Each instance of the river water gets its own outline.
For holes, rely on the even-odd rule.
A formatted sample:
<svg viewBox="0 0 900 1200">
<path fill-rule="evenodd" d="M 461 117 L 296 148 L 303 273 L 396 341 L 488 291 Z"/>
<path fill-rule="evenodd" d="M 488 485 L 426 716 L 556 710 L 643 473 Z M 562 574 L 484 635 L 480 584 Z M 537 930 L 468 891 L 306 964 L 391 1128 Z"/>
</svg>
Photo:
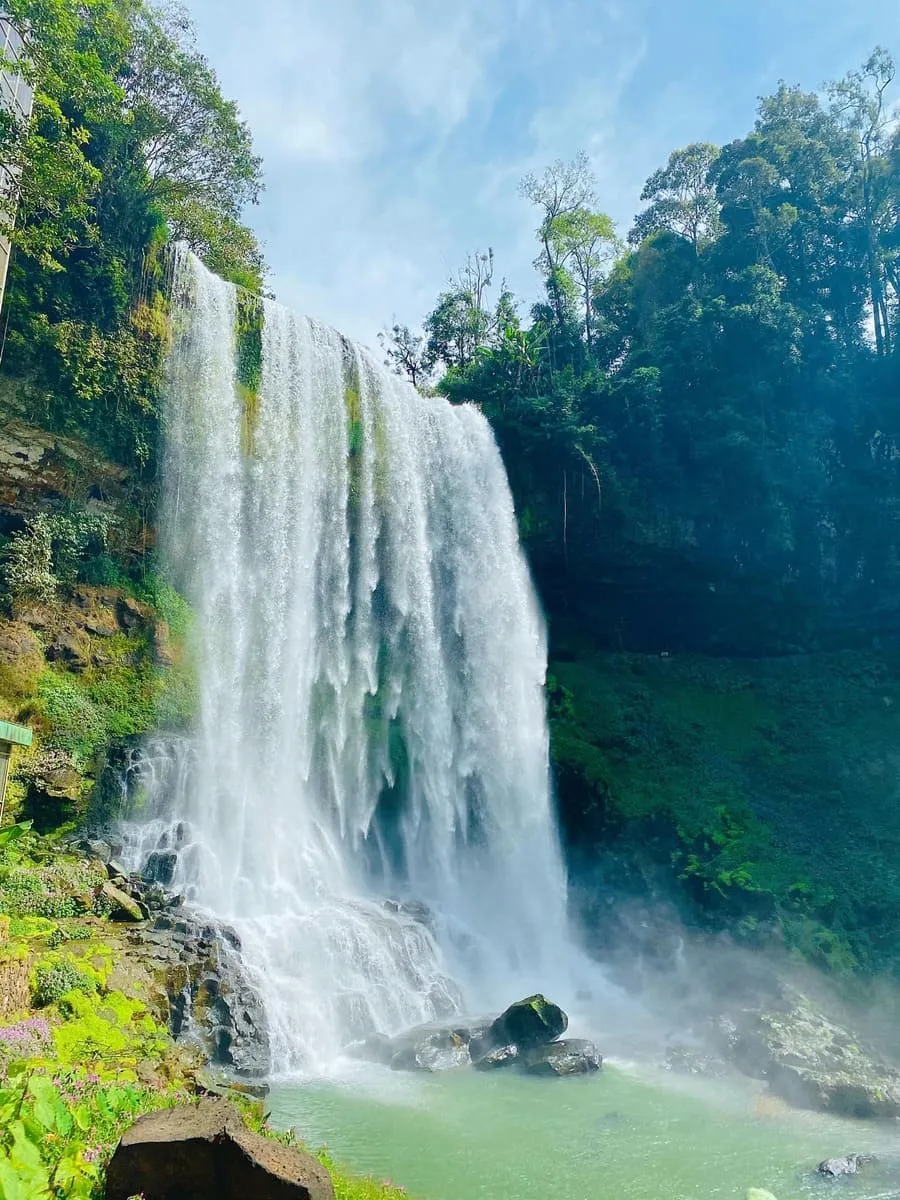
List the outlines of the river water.
<svg viewBox="0 0 900 1200">
<path fill-rule="evenodd" d="M 900 1133 L 895 1124 L 877 1125 L 791 1110 L 750 1081 L 719 1081 L 675 1076 L 654 1068 L 606 1064 L 599 1075 L 561 1080 L 534 1079 L 509 1073 L 478 1074 L 466 1070 L 416 1076 L 365 1067 L 335 1083 L 276 1084 L 267 1102 L 277 1127 L 294 1127 L 309 1145 L 327 1144 L 332 1158 L 357 1172 L 402 1185 L 417 1200 L 666 1200 L 744 1200 L 749 1187 L 768 1189 L 779 1200 L 838 1197 L 856 1200 L 894 1200 L 900 1196 Z M 831 1179 L 813 1173 L 821 1159 L 851 1153 L 876 1153 L 880 1158 L 853 1178 Z"/>
</svg>

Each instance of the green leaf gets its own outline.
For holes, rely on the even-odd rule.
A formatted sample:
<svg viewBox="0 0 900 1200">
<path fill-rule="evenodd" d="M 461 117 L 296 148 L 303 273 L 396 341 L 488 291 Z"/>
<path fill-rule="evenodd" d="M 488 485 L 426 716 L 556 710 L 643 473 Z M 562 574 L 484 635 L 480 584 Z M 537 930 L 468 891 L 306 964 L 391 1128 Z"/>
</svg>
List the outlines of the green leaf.
<svg viewBox="0 0 900 1200">
<path fill-rule="evenodd" d="M 20 839 L 23 836 L 31 829 L 33 822 L 29 820 L 9 827 L 0 831 L 0 850 Z"/>
<path fill-rule="evenodd" d="M 51 1079 L 46 1076 L 35 1074 L 28 1081 L 28 1093 L 34 1099 L 33 1112 L 36 1119 L 44 1129 L 52 1132 L 59 1129 L 59 1118 L 61 1114 L 65 1116 L 65 1108 L 58 1091 Z"/>
</svg>

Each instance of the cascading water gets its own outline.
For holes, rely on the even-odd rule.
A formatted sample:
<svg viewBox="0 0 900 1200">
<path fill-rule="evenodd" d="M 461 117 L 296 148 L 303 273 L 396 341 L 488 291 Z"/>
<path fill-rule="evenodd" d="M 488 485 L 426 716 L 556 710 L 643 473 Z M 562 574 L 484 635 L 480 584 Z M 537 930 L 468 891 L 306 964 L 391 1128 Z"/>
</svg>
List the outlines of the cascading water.
<svg viewBox="0 0 900 1200">
<path fill-rule="evenodd" d="M 181 770 L 157 816 L 182 821 L 188 830 L 175 881 L 197 904 L 235 925 L 267 1006 L 275 1071 L 321 1070 L 348 1041 L 374 1029 L 390 1032 L 467 1005 L 502 1005 L 525 990 L 553 989 L 566 954 L 564 877 L 550 804 L 547 735 L 542 687 L 546 662 L 543 625 L 518 541 L 510 491 L 489 425 L 476 409 L 422 396 L 336 333 L 268 302 L 255 309 L 183 251 L 174 262 L 175 343 L 171 355 L 167 406 L 163 540 L 174 578 L 194 605 L 200 708 L 189 770 Z M 433 917 L 423 922 L 387 897 L 425 902 Z"/>
</svg>

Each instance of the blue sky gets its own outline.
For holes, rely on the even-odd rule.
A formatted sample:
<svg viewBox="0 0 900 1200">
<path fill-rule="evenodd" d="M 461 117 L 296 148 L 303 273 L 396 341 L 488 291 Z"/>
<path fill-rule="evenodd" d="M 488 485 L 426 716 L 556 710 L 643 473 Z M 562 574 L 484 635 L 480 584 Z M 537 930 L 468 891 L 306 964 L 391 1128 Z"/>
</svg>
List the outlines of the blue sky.
<svg viewBox="0 0 900 1200">
<path fill-rule="evenodd" d="M 699 140 L 723 143 L 749 130 L 758 98 L 784 80 L 811 89 L 859 64 L 879 42 L 900 56 L 900 0 L 516 0 L 188 0 L 202 47 L 216 68 L 227 94 L 237 100 L 265 159 L 267 191 L 248 217 L 264 243 L 278 299 L 373 345 L 378 329 L 397 319 L 416 325 L 471 249 L 494 247 L 497 276 L 504 275 L 526 308 L 540 286 L 533 272 L 535 212 L 516 192 L 521 176 L 583 149 L 592 157 L 603 207 L 626 233 L 644 180 L 677 146 Z"/>
</svg>

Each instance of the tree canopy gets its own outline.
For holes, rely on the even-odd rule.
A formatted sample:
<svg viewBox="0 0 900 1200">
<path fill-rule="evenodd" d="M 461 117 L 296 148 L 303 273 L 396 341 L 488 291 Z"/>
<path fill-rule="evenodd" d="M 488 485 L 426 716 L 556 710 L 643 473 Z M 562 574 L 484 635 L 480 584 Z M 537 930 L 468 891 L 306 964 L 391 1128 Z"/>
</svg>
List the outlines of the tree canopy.
<svg viewBox="0 0 900 1200">
<path fill-rule="evenodd" d="M 4 346 L 3 370 L 22 381 L 21 395 L 34 418 L 53 428 L 85 432 L 117 458 L 146 468 L 156 450 L 155 419 L 166 334 L 163 249 L 168 240 L 183 239 L 217 272 L 258 293 L 266 270 L 259 244 L 242 219 L 246 206 L 257 201 L 261 187 L 261 165 L 234 104 L 223 96 L 214 72 L 196 46 L 191 24 L 181 7 L 134 0 L 9 0 L 4 9 L 17 29 L 25 32 L 25 56 L 15 67 L 35 90 L 32 119 L 20 122 L 6 109 L 0 118 L 0 166 L 18 183 L 19 207 L 0 216 L 0 228 L 12 238 L 13 254 L 7 297 L 8 328 Z"/>
<path fill-rule="evenodd" d="M 609 638 L 636 636 L 660 645 L 790 648 L 832 636 L 856 614 L 866 613 L 870 631 L 891 621 L 900 579 L 900 427 L 897 416 L 900 231 L 900 139 L 892 95 L 894 64 L 889 52 L 877 48 L 864 65 L 816 94 L 783 84 L 761 100 L 753 129 L 722 148 L 699 142 L 674 151 L 646 182 L 627 247 L 616 237 L 585 155 L 523 180 L 520 191 L 538 210 L 536 266 L 545 292 L 523 324 L 508 292 L 488 337 L 469 290 L 443 295 L 423 325 L 477 330 L 461 355 L 450 338 L 428 341 L 436 386 L 453 401 L 475 401 L 492 421 L 507 462 L 521 527 L 548 606 Z M 403 327 L 409 345 L 420 335 Z"/>
</svg>

